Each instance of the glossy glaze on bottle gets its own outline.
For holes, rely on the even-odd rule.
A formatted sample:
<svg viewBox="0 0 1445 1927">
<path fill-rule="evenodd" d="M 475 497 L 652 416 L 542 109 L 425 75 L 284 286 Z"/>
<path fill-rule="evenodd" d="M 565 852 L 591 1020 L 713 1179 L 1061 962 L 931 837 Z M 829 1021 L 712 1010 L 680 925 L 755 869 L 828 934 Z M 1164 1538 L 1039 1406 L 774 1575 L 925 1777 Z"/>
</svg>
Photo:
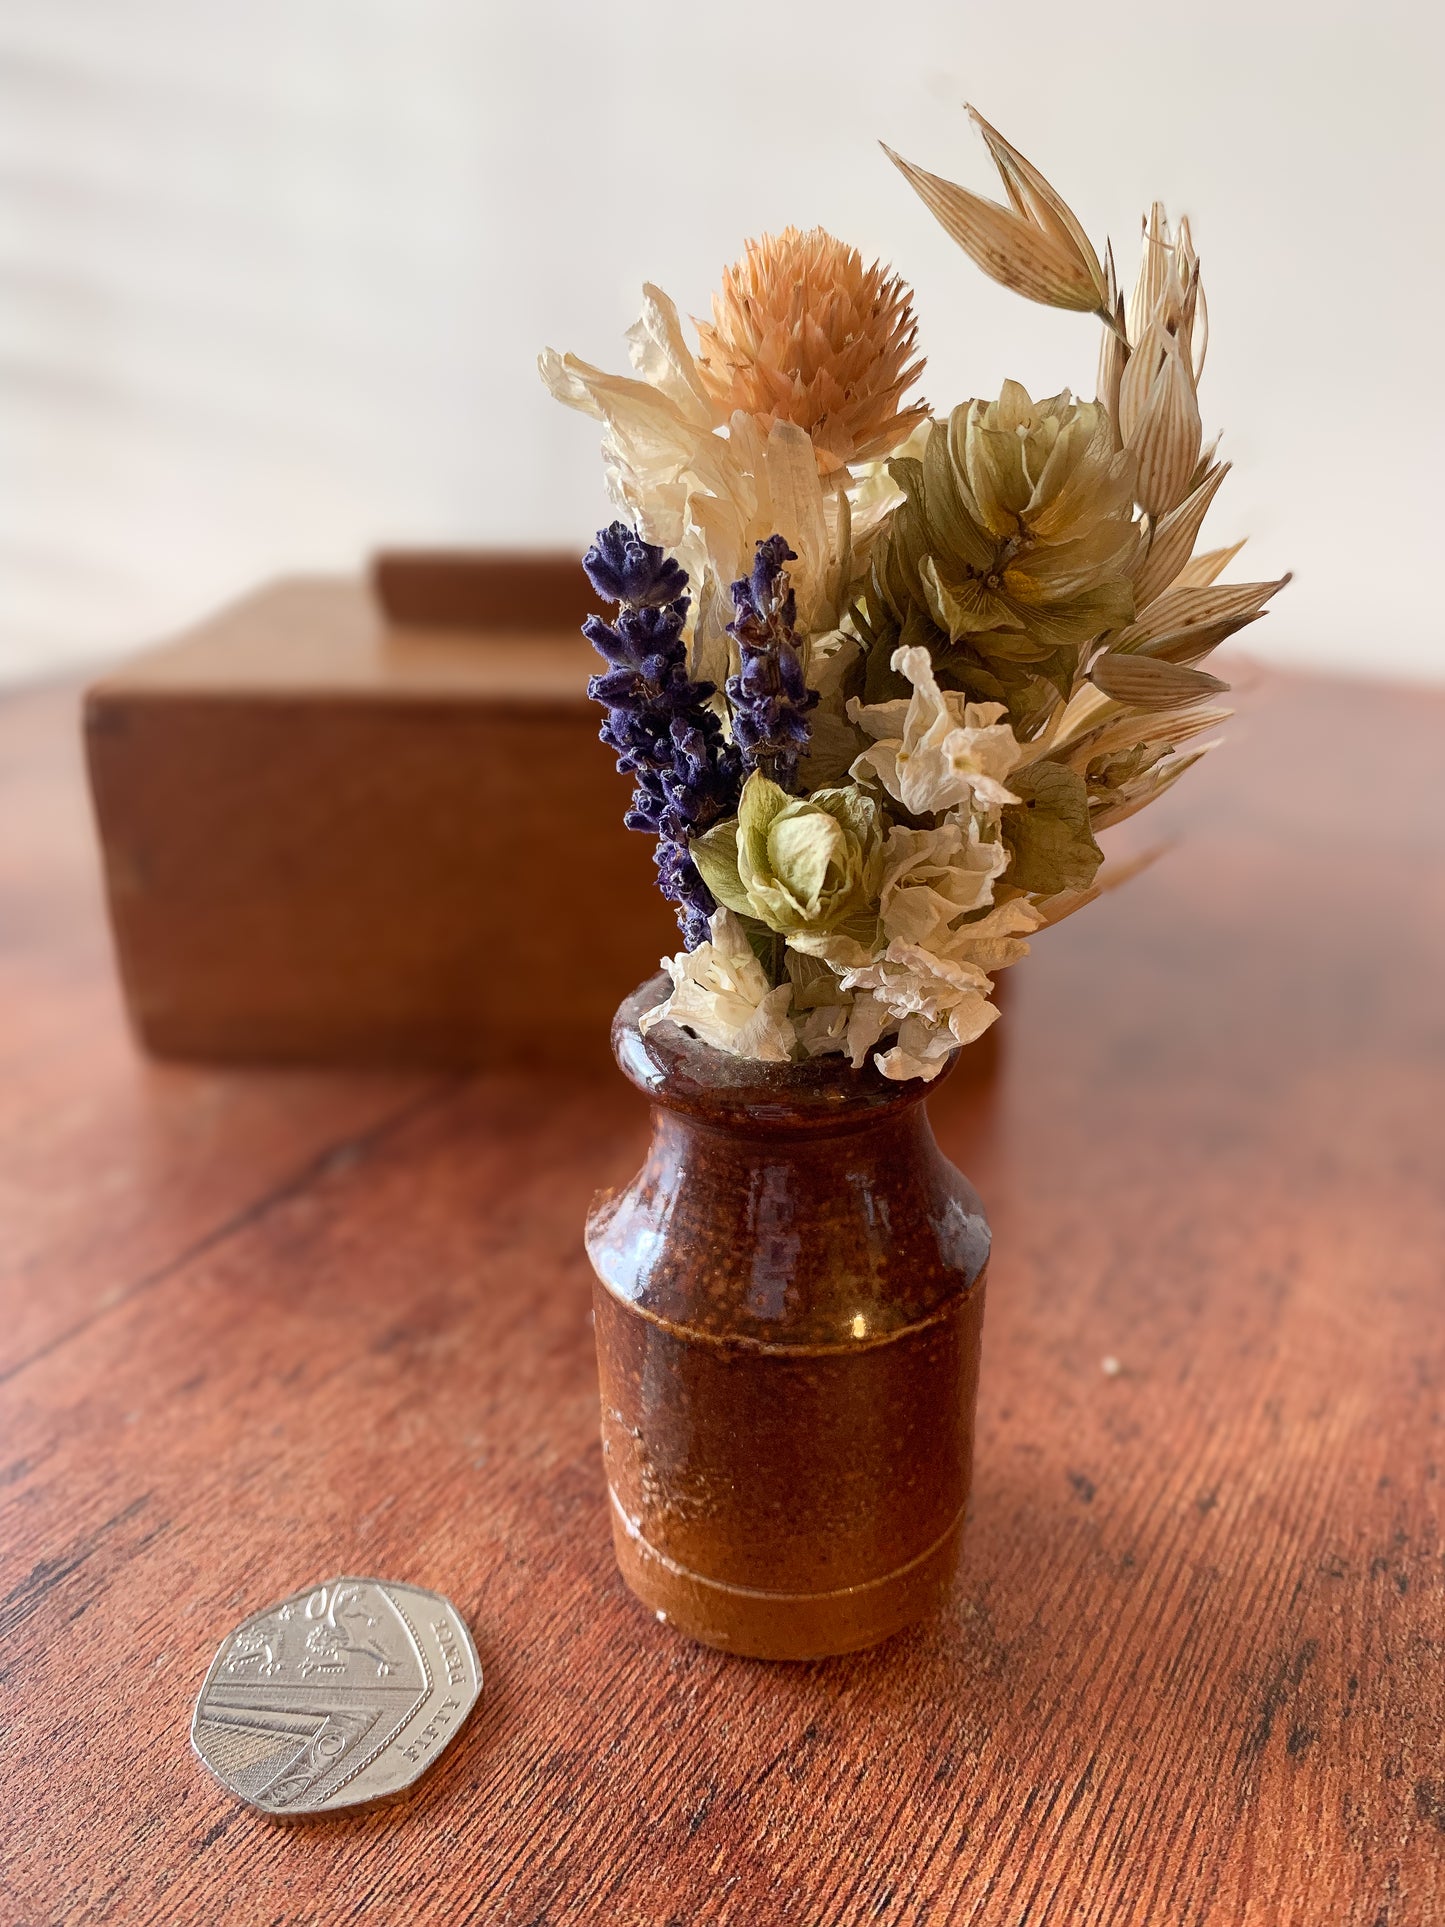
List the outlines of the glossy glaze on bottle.
<svg viewBox="0 0 1445 1927">
<path fill-rule="evenodd" d="M 641 1038 L 636 1019 L 666 995 L 666 979 L 654 979 L 619 1009 L 612 1038 L 620 1066 L 654 1104 L 649 1158 L 630 1187 L 599 1199 L 588 1220 L 602 1399 L 602 1434 L 617 1559 L 629 1587 L 657 1615 L 712 1646 L 769 1659 L 806 1658 L 856 1649 L 886 1637 L 934 1608 L 954 1577 L 968 1492 L 989 1231 L 976 1193 L 934 1143 L 920 1082 L 893 1083 L 835 1057 L 776 1067 L 725 1056 L 666 1023 Z"/>
</svg>

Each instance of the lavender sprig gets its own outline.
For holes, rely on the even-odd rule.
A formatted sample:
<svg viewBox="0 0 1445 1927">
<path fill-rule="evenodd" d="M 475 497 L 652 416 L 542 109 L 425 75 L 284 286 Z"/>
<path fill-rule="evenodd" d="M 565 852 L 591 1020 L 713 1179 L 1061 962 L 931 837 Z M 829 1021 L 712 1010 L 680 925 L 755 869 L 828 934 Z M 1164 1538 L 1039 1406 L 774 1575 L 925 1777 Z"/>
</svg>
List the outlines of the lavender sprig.
<svg viewBox="0 0 1445 1927">
<path fill-rule="evenodd" d="M 798 765 L 812 734 L 807 712 L 818 703 L 818 692 L 807 689 L 796 641 L 796 600 L 785 565 L 797 558 L 782 535 L 776 534 L 758 543 L 752 573 L 730 585 L 736 617 L 728 629 L 739 645 L 740 669 L 726 684 L 734 738 L 746 769 L 757 769 L 787 791 L 795 788 Z"/>
<path fill-rule="evenodd" d="M 584 568 L 597 594 L 621 606 L 613 624 L 589 616 L 582 632 L 611 666 L 589 682 L 589 695 L 608 710 L 600 738 L 617 752 L 619 770 L 634 776 L 635 790 L 624 824 L 659 838 L 654 859 L 663 895 L 674 904 L 687 949 L 705 941 L 716 902 L 691 860 L 687 841 L 735 810 L 742 778 L 739 753 L 724 741 L 720 722 L 708 705 L 715 686 L 689 677 L 683 631 L 688 608 L 687 577 L 679 565 L 619 521 L 601 531 L 584 558 Z"/>
</svg>

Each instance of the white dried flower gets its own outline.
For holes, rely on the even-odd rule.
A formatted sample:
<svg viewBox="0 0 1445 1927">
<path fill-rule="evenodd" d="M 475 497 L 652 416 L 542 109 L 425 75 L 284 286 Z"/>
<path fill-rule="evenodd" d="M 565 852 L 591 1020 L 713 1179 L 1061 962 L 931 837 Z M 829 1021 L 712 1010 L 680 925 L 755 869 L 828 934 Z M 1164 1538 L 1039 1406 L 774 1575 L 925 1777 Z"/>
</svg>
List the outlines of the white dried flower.
<svg viewBox="0 0 1445 1927">
<path fill-rule="evenodd" d="M 786 418 L 769 421 L 739 410 L 725 423 L 685 340 L 676 307 L 662 291 L 648 284 L 641 318 L 628 333 L 634 376 L 612 375 L 573 356 L 546 349 L 538 359 L 542 380 L 556 399 L 604 423 L 603 450 L 609 492 L 616 507 L 643 538 L 667 548 L 689 576 L 694 599 L 690 616 L 692 673 L 721 685 L 729 669 L 730 584 L 750 571 L 757 542 L 781 531 L 796 554 L 788 569 L 802 634 L 831 630 L 842 617 L 856 569 L 853 520 L 847 495 L 824 483 L 807 430 Z"/>
<path fill-rule="evenodd" d="M 953 932 L 946 953 L 951 960 L 970 965 L 990 975 L 1022 959 L 1030 951 L 1025 937 L 1043 927 L 1048 920 L 1046 913 L 1027 897 L 1013 897 L 995 906 L 984 916 L 967 922 Z"/>
<path fill-rule="evenodd" d="M 875 747 L 864 752 L 851 767 L 855 780 L 872 776 L 913 815 L 936 814 L 977 804 L 995 809 L 1018 801 L 1002 780 L 1023 760 L 1024 753 L 1007 721 L 1002 703 L 970 703 L 962 693 L 939 690 L 928 652 L 920 646 L 897 648 L 890 663 L 914 685 L 913 697 L 866 707 L 854 700 L 847 706 L 850 718 L 875 739 Z"/>
<path fill-rule="evenodd" d="M 638 1025 L 643 1035 L 665 1019 L 690 1029 L 705 1042 L 729 1054 L 766 1062 L 789 1062 L 796 1037 L 788 1014 L 792 993 L 791 981 L 774 988 L 748 943 L 742 924 L 728 909 L 720 908 L 710 920 L 711 941 L 662 961 L 675 987 L 667 1001 L 644 1014 Z"/>
<path fill-rule="evenodd" d="M 807 1057 L 836 1053 L 848 1055 L 853 1070 L 860 1069 L 874 1046 L 897 1022 L 887 1005 L 866 990 L 855 992 L 845 988 L 835 971 L 815 957 L 789 949 L 786 968 L 794 990 L 794 1018 L 800 1046 Z M 868 954 L 854 945 L 863 960 Z"/>
<path fill-rule="evenodd" d="M 538 363 L 543 382 L 556 399 L 604 423 L 603 449 L 609 492 L 615 504 L 645 539 L 674 549 L 684 541 L 687 478 L 695 472 L 716 425 L 714 406 L 684 339 L 676 307 L 661 290 L 647 284 L 641 318 L 627 334 L 635 376 L 611 375 L 575 356 L 544 349 Z"/>
<path fill-rule="evenodd" d="M 938 954 L 952 954 L 957 919 L 980 910 L 992 901 L 993 885 L 1008 864 L 1008 851 L 1000 840 L 982 840 L 978 818 L 952 819 L 933 829 L 890 828 L 884 850 L 884 871 L 880 902 L 882 928 L 885 941 L 903 941 Z"/>
<path fill-rule="evenodd" d="M 896 1046 L 874 1058 L 879 1071 L 890 1079 L 934 1078 L 957 1047 L 975 1041 L 999 1015 L 989 998 L 990 980 L 978 966 L 937 957 L 915 945 L 894 941 L 874 960 L 840 974 L 845 989 L 870 992 L 875 1002 L 900 1029 Z"/>
</svg>

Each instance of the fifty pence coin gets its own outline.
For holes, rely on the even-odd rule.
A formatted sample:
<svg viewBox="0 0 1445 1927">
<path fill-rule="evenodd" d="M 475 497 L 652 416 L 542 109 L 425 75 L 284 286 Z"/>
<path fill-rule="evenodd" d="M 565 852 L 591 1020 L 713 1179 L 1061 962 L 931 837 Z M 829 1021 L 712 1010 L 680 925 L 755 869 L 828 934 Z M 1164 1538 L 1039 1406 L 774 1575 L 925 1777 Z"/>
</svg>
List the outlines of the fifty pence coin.
<svg viewBox="0 0 1445 1927">
<path fill-rule="evenodd" d="M 341 1577 L 302 1591 L 247 1619 L 224 1641 L 202 1685 L 190 1728 L 193 1746 L 211 1772 L 236 1796 L 267 1813 L 292 1816 L 336 1810 L 384 1798 L 410 1786 L 431 1766 L 455 1735 L 479 1696 L 483 1675 L 468 1627 L 443 1596 L 413 1586 L 369 1578 Z"/>
</svg>

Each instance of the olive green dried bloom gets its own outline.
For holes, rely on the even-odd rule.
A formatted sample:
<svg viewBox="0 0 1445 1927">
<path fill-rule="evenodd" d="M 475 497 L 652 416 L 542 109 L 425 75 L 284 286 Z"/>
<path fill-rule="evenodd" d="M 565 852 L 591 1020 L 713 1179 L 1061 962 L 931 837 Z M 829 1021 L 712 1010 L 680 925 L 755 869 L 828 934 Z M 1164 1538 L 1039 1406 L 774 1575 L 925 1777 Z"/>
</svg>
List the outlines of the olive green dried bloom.
<svg viewBox="0 0 1445 1927">
<path fill-rule="evenodd" d="M 805 798 L 793 797 L 756 771 L 743 786 L 738 817 L 715 827 L 690 845 L 694 861 L 717 900 L 735 913 L 755 919 L 781 935 L 831 932 L 847 926 L 873 933 L 883 866 L 883 825 L 875 799 L 854 784 L 822 789 Z"/>
<path fill-rule="evenodd" d="M 895 647 L 921 645 L 930 651 L 943 686 L 963 689 L 976 700 L 1002 700 L 1027 724 L 1028 684 L 1037 679 L 1067 697 L 1083 651 L 1094 638 L 1133 619 L 1134 595 L 1129 576 L 1139 541 L 1133 519 L 1134 458 L 1116 447 L 1107 411 L 1099 404 L 1075 401 L 1068 392 L 1035 403 L 1018 383 L 1008 382 L 996 402 L 972 401 L 931 427 L 921 460 L 898 459 L 889 468 L 906 495 L 876 551 L 863 621 L 870 642 L 869 699 L 894 693 L 884 676 Z"/>
</svg>

